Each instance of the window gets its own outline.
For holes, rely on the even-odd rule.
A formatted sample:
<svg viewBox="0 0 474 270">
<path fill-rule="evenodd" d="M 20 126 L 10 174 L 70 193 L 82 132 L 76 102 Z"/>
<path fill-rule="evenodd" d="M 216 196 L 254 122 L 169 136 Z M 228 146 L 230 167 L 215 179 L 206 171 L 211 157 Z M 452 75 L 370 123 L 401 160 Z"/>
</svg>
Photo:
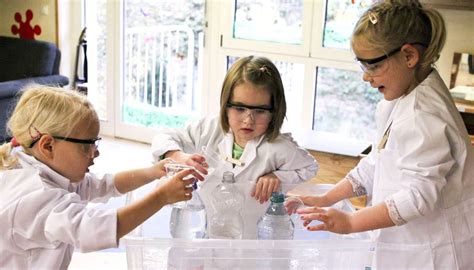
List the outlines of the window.
<svg viewBox="0 0 474 270">
<path fill-rule="evenodd" d="M 200 99 L 198 79 L 200 71 L 198 63 L 203 60 L 199 58 L 203 48 L 204 0 L 188 1 L 140 1 L 124 0 L 123 45 L 124 84 L 122 99 L 122 121 L 132 125 L 139 125 L 147 127 L 183 127 L 186 121 L 199 115 Z"/>
<path fill-rule="evenodd" d="M 355 71 L 341 70 L 334 68 L 319 67 L 316 72 L 315 102 L 314 107 L 313 130 L 330 133 L 335 133 L 343 137 L 355 137 L 356 139 L 370 141 L 376 130 L 375 123 L 373 117 L 375 111 L 376 103 L 381 99 L 376 89 L 372 88 L 360 79 L 362 75 L 361 71 Z"/>
<path fill-rule="evenodd" d="M 226 7 L 234 11 L 222 17 L 224 27 L 221 31 L 222 39 L 222 54 L 230 58 L 252 54 L 265 56 L 271 59 L 280 70 L 284 84 L 287 102 L 287 120 L 283 129 L 294 132 L 296 138 L 305 141 L 312 140 L 299 136 L 314 136 L 311 134 L 333 134 L 327 137 L 356 140 L 364 149 L 375 137 L 375 123 L 374 118 L 375 108 L 381 97 L 378 91 L 362 80 L 362 73 L 354 62 L 354 57 L 350 51 L 349 39 L 356 21 L 374 0 L 348 1 L 328 0 L 324 1 L 272 0 L 265 1 L 237 0 L 232 4 L 228 3 Z M 342 150 L 341 154 L 348 154 Z"/>
<path fill-rule="evenodd" d="M 303 1 L 271 1 L 249 0 L 236 0 L 233 33 L 233 38 L 292 44 L 301 44 L 302 40 Z M 266 17 L 261 15 L 266 13 Z"/>
</svg>

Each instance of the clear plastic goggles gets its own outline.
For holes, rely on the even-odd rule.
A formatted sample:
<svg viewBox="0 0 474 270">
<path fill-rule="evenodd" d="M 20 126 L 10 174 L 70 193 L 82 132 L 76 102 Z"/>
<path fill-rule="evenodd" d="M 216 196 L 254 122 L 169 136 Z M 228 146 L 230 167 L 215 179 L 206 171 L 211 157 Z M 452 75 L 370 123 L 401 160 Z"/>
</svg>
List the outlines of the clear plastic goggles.
<svg viewBox="0 0 474 270">
<path fill-rule="evenodd" d="M 388 70 L 389 66 L 389 62 L 385 60 L 399 52 L 400 52 L 401 48 L 402 47 L 399 47 L 382 56 L 376 58 L 370 59 L 364 59 L 357 57 L 356 58 L 357 61 L 359 65 L 363 72 L 364 72 L 370 76 L 379 76 L 386 72 Z"/>
<path fill-rule="evenodd" d="M 265 124 L 271 121 L 272 115 L 272 111 L 273 111 L 271 107 L 262 107 L 239 104 L 228 103 L 227 106 L 229 118 L 234 119 L 240 121 L 244 121 L 250 116 L 253 121 L 257 124 Z"/>
</svg>

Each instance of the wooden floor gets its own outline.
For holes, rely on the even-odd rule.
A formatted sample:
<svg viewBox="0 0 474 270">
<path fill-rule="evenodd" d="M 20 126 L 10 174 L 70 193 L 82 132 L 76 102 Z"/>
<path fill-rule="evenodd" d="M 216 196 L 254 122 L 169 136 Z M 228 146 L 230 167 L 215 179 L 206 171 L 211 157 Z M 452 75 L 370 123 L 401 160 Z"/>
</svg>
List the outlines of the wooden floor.
<svg viewBox="0 0 474 270">
<path fill-rule="evenodd" d="M 310 152 L 315 158 L 318 161 L 320 168 L 316 176 L 310 181 L 315 183 L 334 184 L 343 179 L 348 172 L 357 165 L 360 159 L 356 157 L 352 157 L 333 154 L 321 152 L 311 151 Z M 362 196 L 357 198 L 351 199 L 352 204 L 358 209 L 364 207 L 366 203 L 366 197 Z"/>
</svg>

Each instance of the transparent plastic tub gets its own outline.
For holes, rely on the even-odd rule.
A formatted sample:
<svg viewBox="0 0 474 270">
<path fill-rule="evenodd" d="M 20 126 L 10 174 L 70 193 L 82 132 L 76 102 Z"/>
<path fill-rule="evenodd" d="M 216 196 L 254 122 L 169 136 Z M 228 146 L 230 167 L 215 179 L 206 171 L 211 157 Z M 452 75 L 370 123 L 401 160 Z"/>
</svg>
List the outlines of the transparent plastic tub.
<svg viewBox="0 0 474 270">
<path fill-rule="evenodd" d="M 171 238 L 169 231 L 170 206 L 166 206 L 135 230 L 121 240 L 126 249 L 128 269 L 270 269 L 370 269 L 372 260 L 373 244 L 370 240 L 369 234 L 364 233 L 345 235 L 340 235 L 327 232 L 310 232 L 306 230 L 295 220 L 295 227 L 294 240 L 237 240 L 203 239 L 194 240 L 176 239 Z M 306 183 L 295 186 L 284 186 L 283 190 L 292 190 L 292 194 L 316 194 L 323 193 L 333 185 L 319 185 Z M 150 191 L 155 184 L 145 186 L 127 195 L 127 203 L 134 201 Z M 347 200 L 335 206 L 346 211 L 355 211 Z"/>
</svg>

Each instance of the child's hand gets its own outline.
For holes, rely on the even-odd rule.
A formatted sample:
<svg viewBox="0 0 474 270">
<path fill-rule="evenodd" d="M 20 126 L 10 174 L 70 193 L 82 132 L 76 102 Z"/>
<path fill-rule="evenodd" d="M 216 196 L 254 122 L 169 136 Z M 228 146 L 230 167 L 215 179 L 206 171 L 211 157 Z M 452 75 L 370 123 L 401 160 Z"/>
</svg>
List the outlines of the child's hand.
<svg viewBox="0 0 474 270">
<path fill-rule="evenodd" d="M 176 151 L 172 153 L 171 153 L 169 157 L 170 157 L 177 162 L 181 164 L 185 164 L 193 167 L 202 174 L 207 175 L 208 173 L 207 169 L 209 166 L 206 161 L 204 156 L 201 155 L 196 153 L 194 154 L 188 154 L 180 151 Z"/>
<path fill-rule="evenodd" d="M 154 179 L 158 179 L 166 175 L 166 172 L 165 165 L 171 163 L 175 163 L 175 161 L 173 159 L 169 158 L 165 158 L 152 166 L 153 174 L 154 175 L 155 175 Z"/>
<path fill-rule="evenodd" d="M 263 176 L 258 179 L 256 184 L 251 193 L 252 198 L 253 197 L 261 203 L 267 202 L 273 192 L 276 191 L 280 188 L 280 181 L 276 175 L 272 173 L 270 173 Z"/>
<path fill-rule="evenodd" d="M 300 218 L 304 221 L 303 225 L 310 231 L 328 231 L 343 234 L 347 234 L 352 232 L 352 226 L 351 222 L 352 218 L 352 215 L 340 210 L 332 208 L 309 207 L 305 208 L 299 209 L 296 212 L 300 214 Z M 323 223 L 313 226 L 308 226 L 313 220 L 317 220 L 323 222 Z"/>
<path fill-rule="evenodd" d="M 295 214 L 297 209 L 304 207 L 304 204 L 300 197 L 296 196 L 285 197 L 284 205 L 286 210 L 289 215 Z"/>
<path fill-rule="evenodd" d="M 159 182 L 157 186 L 157 191 L 160 192 L 160 196 L 164 201 L 165 204 L 171 204 L 180 201 L 187 200 L 191 199 L 193 190 L 192 185 L 196 180 L 194 177 L 186 177 L 194 173 L 196 173 L 194 169 L 186 169 L 179 172 L 172 177 L 165 180 Z"/>
</svg>

